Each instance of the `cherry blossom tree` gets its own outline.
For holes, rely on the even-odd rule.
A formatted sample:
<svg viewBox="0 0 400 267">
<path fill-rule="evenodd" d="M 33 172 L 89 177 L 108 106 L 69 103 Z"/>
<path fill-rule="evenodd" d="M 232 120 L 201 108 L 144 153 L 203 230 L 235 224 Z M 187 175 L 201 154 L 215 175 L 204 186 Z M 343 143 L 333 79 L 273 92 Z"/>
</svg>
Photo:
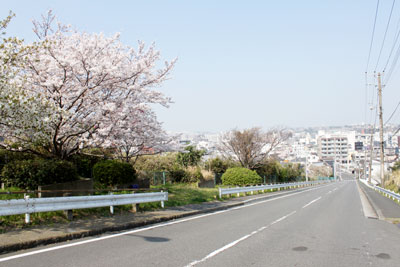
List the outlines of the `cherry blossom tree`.
<svg viewBox="0 0 400 267">
<path fill-rule="evenodd" d="M 154 138 L 161 132 L 161 126 L 148 104 L 160 104 L 167 107 L 171 101 L 160 92 L 154 89 L 162 84 L 168 77 L 176 61 L 165 62 L 164 66 L 159 69 L 160 54 L 153 44 L 146 48 L 144 43 L 140 41 L 136 49 L 125 45 L 120 41 L 119 34 L 109 37 L 102 34 L 92 34 L 76 31 L 59 23 L 57 27 L 53 29 L 54 16 L 49 12 L 41 22 L 34 22 L 34 30 L 39 39 L 36 43 L 24 46 L 25 53 L 21 57 L 23 62 L 17 66 L 15 73 L 8 78 L 8 91 L 1 94 L 6 97 L 0 98 L 0 104 L 5 116 L 0 122 L 0 134 L 5 138 L 1 145 L 12 150 L 11 143 L 17 143 L 18 150 L 30 150 L 36 153 L 51 155 L 60 158 L 66 158 L 91 145 L 100 144 L 106 146 L 133 143 L 136 148 L 152 142 L 142 140 Z M 19 101 L 12 101 L 16 97 Z"/>
<path fill-rule="evenodd" d="M 162 124 L 158 122 L 155 114 L 148 105 L 142 104 L 141 106 L 131 107 L 123 107 L 131 110 L 121 112 L 127 115 L 123 118 L 117 118 L 114 116 L 108 116 L 101 122 L 105 124 L 100 126 L 101 130 L 96 133 L 96 137 L 92 140 L 101 140 L 102 144 L 94 144 L 94 146 L 112 149 L 115 153 L 117 157 L 128 162 L 133 158 L 137 159 L 138 156 L 144 155 L 155 154 L 170 150 L 172 142 L 175 140 L 174 136 L 169 136 L 162 128 Z"/>
</svg>

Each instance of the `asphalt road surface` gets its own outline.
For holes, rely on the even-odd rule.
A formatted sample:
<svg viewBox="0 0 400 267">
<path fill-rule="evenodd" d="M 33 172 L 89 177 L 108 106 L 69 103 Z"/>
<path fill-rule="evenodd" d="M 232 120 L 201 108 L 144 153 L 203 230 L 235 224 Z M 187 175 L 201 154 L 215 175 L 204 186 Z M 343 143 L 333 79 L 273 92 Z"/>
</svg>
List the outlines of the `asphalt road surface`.
<svg viewBox="0 0 400 267">
<path fill-rule="evenodd" d="M 294 192 L 288 195 L 279 195 L 273 198 L 223 211 L 191 217 L 130 231 L 73 241 L 0 256 L 0 266 L 196 266 L 352 266 L 400 266 L 400 226 L 383 221 L 364 217 L 356 180 L 346 180 L 331 184 Z"/>
</svg>

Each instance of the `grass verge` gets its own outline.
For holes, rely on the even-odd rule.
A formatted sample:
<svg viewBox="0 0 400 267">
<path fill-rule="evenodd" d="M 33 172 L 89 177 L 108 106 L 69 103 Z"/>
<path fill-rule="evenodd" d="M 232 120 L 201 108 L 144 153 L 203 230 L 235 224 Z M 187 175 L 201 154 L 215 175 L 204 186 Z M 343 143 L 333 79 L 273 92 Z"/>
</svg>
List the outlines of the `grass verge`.
<svg viewBox="0 0 400 267">
<path fill-rule="evenodd" d="M 180 206 L 190 204 L 196 204 L 204 202 L 214 201 L 218 199 L 218 188 L 197 188 L 197 185 L 193 184 L 168 184 L 161 186 L 154 186 L 155 189 L 165 189 L 169 194 L 169 200 L 165 203 L 165 207 L 169 207 Z M 60 223 L 69 223 L 63 211 L 57 211 L 53 212 L 47 212 L 31 214 L 31 224 L 24 224 L 25 215 L 0 216 L 0 233 L 12 230 L 27 228 L 34 226 L 45 225 L 49 226 Z M 74 219 L 91 219 L 114 216 L 110 214 L 109 207 L 103 207 L 101 208 L 96 208 L 73 210 L 73 215 Z M 158 201 L 153 203 L 143 203 L 138 205 L 138 211 L 148 211 L 158 209 L 162 207 Z M 122 214 L 131 212 L 132 205 L 114 206 L 114 215 Z M 13 199 L 19 199 L 23 198 L 23 194 L 18 195 L 4 194 L 0 196 L 0 200 Z M 0 191 L 20 191 L 20 188 L 8 188 L 5 190 Z"/>
</svg>

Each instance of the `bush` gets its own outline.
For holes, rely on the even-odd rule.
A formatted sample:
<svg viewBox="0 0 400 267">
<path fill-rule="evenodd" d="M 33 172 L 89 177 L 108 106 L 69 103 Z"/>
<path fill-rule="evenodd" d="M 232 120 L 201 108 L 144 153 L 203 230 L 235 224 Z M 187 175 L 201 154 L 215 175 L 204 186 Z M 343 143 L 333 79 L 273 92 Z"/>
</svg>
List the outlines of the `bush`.
<svg viewBox="0 0 400 267">
<path fill-rule="evenodd" d="M 16 160 L 5 165 L 1 173 L 2 180 L 7 187 L 12 186 L 28 189 L 35 190 L 38 186 L 73 181 L 78 180 L 78 176 L 76 168 L 72 163 L 60 160 L 52 160 L 36 159 L 34 160 Z"/>
<path fill-rule="evenodd" d="M 190 183 L 198 182 L 204 179 L 201 169 L 198 167 L 189 167 L 186 172 L 187 174 L 185 182 Z"/>
<path fill-rule="evenodd" d="M 173 170 L 176 164 L 176 153 L 165 153 L 167 154 L 160 155 L 156 155 L 140 156 L 137 160 L 134 165 L 135 169 L 138 170 L 149 172 L 160 171 L 168 171 Z"/>
<path fill-rule="evenodd" d="M 107 161 L 102 161 L 95 164 L 93 168 L 93 177 L 94 181 L 106 186 L 110 186 L 111 187 L 128 183 L 136 181 L 136 172 L 132 165 L 128 163 L 116 161 L 117 160 L 105 160 Z"/>
<path fill-rule="evenodd" d="M 99 158 L 101 157 L 87 155 L 81 154 L 76 154 L 70 157 L 69 160 L 74 163 L 77 169 L 78 174 L 83 177 L 88 178 L 92 178 L 92 170 L 95 164 L 103 159 Z"/>
<path fill-rule="evenodd" d="M 172 168 L 168 170 L 169 180 L 174 183 L 178 183 L 185 182 L 187 179 L 188 174 L 187 173 L 185 170 L 176 164 L 172 167 Z"/>
<path fill-rule="evenodd" d="M 30 153 L 18 152 L 14 152 L 3 149 L 0 149 L 0 170 L 1 172 L 2 167 L 9 163 L 13 161 L 20 160 L 28 160 L 36 158 L 34 157 L 36 156 Z"/>
<path fill-rule="evenodd" d="M 236 168 L 231 168 L 227 169 L 225 173 L 221 177 L 223 185 L 245 185 L 262 183 L 262 178 L 254 171 L 250 170 L 246 168 L 238 167 L 234 167 Z"/>
</svg>

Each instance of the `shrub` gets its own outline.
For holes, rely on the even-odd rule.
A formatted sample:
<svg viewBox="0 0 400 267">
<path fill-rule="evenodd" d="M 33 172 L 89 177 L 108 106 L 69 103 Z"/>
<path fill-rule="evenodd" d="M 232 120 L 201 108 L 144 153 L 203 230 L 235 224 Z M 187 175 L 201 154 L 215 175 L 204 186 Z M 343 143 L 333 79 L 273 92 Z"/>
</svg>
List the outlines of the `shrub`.
<svg viewBox="0 0 400 267">
<path fill-rule="evenodd" d="M 225 172 L 228 168 L 228 163 L 225 161 L 224 161 L 218 157 L 211 159 L 206 162 L 207 168 L 211 170 L 214 174 L 221 174 Z"/>
<path fill-rule="evenodd" d="M 93 168 L 93 179 L 97 182 L 103 185 L 112 187 L 118 185 L 125 184 L 130 182 L 134 182 L 136 179 L 136 172 L 131 164 L 114 160 L 105 160 L 107 161 L 102 161 L 95 164 Z"/>
<path fill-rule="evenodd" d="M 54 160 L 37 159 L 33 160 L 16 160 L 5 165 L 1 173 L 2 181 L 8 186 L 14 186 L 32 190 L 37 189 L 38 186 L 56 183 L 60 183 L 78 180 L 78 177 L 76 167 L 70 162 L 59 160 Z"/>
<path fill-rule="evenodd" d="M 188 174 L 187 173 L 185 170 L 178 165 L 176 163 L 175 165 L 171 167 L 172 168 L 168 170 L 169 180 L 174 183 L 178 183 L 185 182 L 187 179 Z"/>
<path fill-rule="evenodd" d="M 75 154 L 69 158 L 70 161 L 74 163 L 77 169 L 78 174 L 83 177 L 90 178 L 92 178 L 92 170 L 95 164 L 103 159 L 99 158 L 101 157 L 87 155 L 81 154 Z"/>
<path fill-rule="evenodd" d="M 137 160 L 134 165 L 135 169 L 138 170 L 149 172 L 160 171 L 168 171 L 173 170 L 176 164 L 176 153 L 165 153 L 167 154 L 160 155 L 156 155 L 140 156 Z"/>
<path fill-rule="evenodd" d="M 221 177 L 223 185 L 244 185 L 262 183 L 262 178 L 254 171 L 250 170 L 246 168 L 238 167 L 234 167 L 236 168 L 229 168 Z"/>
<path fill-rule="evenodd" d="M 2 167 L 8 163 L 17 160 L 25 160 L 34 159 L 35 157 L 36 156 L 30 153 L 18 152 L 14 152 L 3 149 L 0 149 L 0 172 L 2 168 Z"/>
<path fill-rule="evenodd" d="M 190 167 L 188 168 L 187 169 L 187 174 L 185 182 L 190 183 L 198 182 L 204 179 L 201 169 L 198 167 Z"/>
</svg>

